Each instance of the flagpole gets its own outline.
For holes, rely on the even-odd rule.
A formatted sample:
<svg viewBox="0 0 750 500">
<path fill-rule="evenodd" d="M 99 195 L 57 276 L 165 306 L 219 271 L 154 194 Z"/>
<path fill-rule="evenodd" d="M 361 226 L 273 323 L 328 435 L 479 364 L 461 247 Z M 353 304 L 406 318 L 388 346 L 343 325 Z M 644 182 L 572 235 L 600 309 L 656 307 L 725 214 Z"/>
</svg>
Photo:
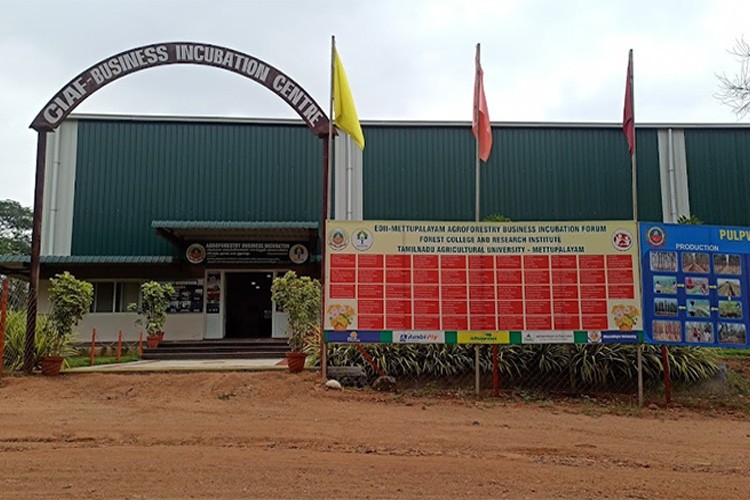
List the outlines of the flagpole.
<svg viewBox="0 0 750 500">
<path fill-rule="evenodd" d="M 631 114 L 633 118 L 633 150 L 631 155 L 632 183 L 632 189 L 633 219 L 637 224 L 638 218 L 637 176 L 636 159 L 636 142 L 634 104 L 634 79 L 633 56 L 633 50 L 629 49 L 629 79 L 631 110 Z M 667 404 L 671 398 L 669 360 L 667 345 L 661 345 L 660 350 L 661 350 L 665 388 Z M 642 352 L 643 346 L 639 343 L 638 352 L 638 388 L 639 406 L 643 406 L 643 387 L 642 364 Z"/>
<path fill-rule="evenodd" d="M 327 230 L 327 226 L 326 222 L 329 217 L 329 203 L 330 179 L 332 160 L 332 145 L 334 114 L 334 110 L 333 97 L 335 36 L 331 35 L 330 65 L 329 108 L 329 123 L 328 132 L 324 149 L 324 165 L 323 178 L 322 223 L 321 248 L 321 321 L 320 342 L 321 352 L 320 356 L 321 370 L 321 379 L 327 379 L 327 344 L 325 338 L 325 300 L 327 283 L 325 262 L 326 258 Z"/>
<path fill-rule="evenodd" d="M 634 91 L 633 50 L 629 49 L 629 66 L 631 69 L 629 77 L 630 80 L 629 84 L 631 97 L 631 111 L 633 118 L 633 148 L 631 156 L 631 168 L 632 190 L 632 209 L 633 219 L 636 223 L 638 220 L 638 207 L 637 184 L 636 151 L 635 117 L 634 112 Z"/>
<path fill-rule="evenodd" d="M 334 113 L 334 62 L 335 40 L 335 36 L 331 35 L 331 42 L 330 84 L 329 117 L 328 143 L 329 151 L 333 152 L 333 130 L 335 118 Z M 327 186 L 326 185 L 327 190 L 330 189 L 332 169 L 332 155 L 330 155 L 328 165 L 328 176 L 326 180 Z M 326 212 L 326 218 L 329 218 L 330 214 L 330 208 L 327 203 L 325 208 Z"/>
<path fill-rule="evenodd" d="M 481 133 L 476 133 L 475 163 L 475 221 L 480 222 L 480 141 Z M 480 345 L 475 345 L 475 392 L 478 396 L 480 392 Z M 474 112 L 475 120 L 479 124 L 479 89 L 478 68 L 475 66 Z M 480 43 L 476 44 L 476 64 L 479 64 L 480 54 Z"/>
<path fill-rule="evenodd" d="M 636 142 L 634 104 L 634 79 L 633 56 L 633 49 L 629 50 L 628 66 L 629 70 L 628 75 L 628 85 L 630 96 L 630 112 L 633 122 L 633 133 L 632 142 L 631 165 L 632 216 L 637 230 L 638 214 L 637 175 L 636 150 Z M 643 366 L 643 344 L 639 342 L 637 348 L 637 369 L 638 397 L 639 407 L 643 407 L 644 397 Z M 638 285 L 642 288 L 642 283 Z"/>
<path fill-rule="evenodd" d="M 481 134 L 477 133 L 476 135 L 475 162 L 475 221 L 480 222 L 480 142 Z M 475 80 L 474 103 L 474 113 L 475 119 L 479 124 L 479 108 L 478 85 L 479 85 L 477 72 L 479 68 L 475 68 Z M 477 42 L 476 49 L 476 61 L 479 62 L 480 56 L 480 44 Z"/>
</svg>

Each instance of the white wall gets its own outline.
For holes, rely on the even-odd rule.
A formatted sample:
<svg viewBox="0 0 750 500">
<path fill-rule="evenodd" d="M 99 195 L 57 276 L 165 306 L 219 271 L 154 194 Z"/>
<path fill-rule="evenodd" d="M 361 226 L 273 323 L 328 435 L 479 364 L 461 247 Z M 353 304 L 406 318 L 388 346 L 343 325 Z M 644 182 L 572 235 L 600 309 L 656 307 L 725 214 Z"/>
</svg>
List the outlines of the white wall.
<svg viewBox="0 0 750 500">
<path fill-rule="evenodd" d="M 77 334 L 76 341 L 83 342 L 90 341 L 93 327 L 97 332 L 97 342 L 117 341 L 119 329 L 123 331 L 123 341 L 134 341 L 138 340 L 141 329 L 134 324 L 138 314 L 132 313 L 88 313 L 83 320 L 74 330 Z M 169 314 L 164 328 L 165 334 L 164 339 L 168 341 L 177 340 L 202 340 L 205 322 L 203 313 L 183 313 L 181 314 Z M 49 280 L 42 280 L 39 287 L 38 312 L 43 315 L 51 310 L 48 296 Z"/>
<path fill-rule="evenodd" d="M 138 316 L 134 313 L 91 313 L 86 315 L 81 323 L 76 329 L 79 334 L 79 341 L 86 341 L 91 339 L 92 328 L 96 328 L 97 336 L 97 342 L 103 342 L 117 340 L 119 330 L 123 330 L 123 341 L 134 341 L 139 339 L 139 332 L 144 330 L 134 324 Z M 203 336 L 204 320 L 203 314 L 195 313 L 184 313 L 182 314 L 170 314 L 164 327 L 165 334 L 164 341 L 185 340 L 202 340 Z M 144 342 L 146 337 L 144 332 Z"/>
<path fill-rule="evenodd" d="M 690 210 L 687 165 L 684 129 L 660 129 L 657 134 L 659 155 L 661 196 L 664 222 L 676 223 L 680 216 L 690 216 Z"/>
<path fill-rule="evenodd" d="M 65 120 L 56 131 L 47 134 L 46 166 L 45 177 L 44 208 L 42 218 L 42 234 L 41 255 L 71 255 L 74 195 L 76 171 L 76 156 L 78 120 Z"/>
<path fill-rule="evenodd" d="M 333 168 L 334 196 L 333 202 L 334 210 L 334 220 L 363 220 L 363 153 L 347 133 L 339 133 L 334 139 L 334 164 Z"/>
</svg>

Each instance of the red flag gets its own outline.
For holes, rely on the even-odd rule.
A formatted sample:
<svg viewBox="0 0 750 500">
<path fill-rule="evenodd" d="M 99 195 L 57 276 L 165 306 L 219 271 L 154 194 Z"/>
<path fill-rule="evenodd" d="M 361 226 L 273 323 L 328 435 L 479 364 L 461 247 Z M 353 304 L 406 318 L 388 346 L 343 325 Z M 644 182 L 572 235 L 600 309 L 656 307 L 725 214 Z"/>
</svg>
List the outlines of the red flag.
<svg viewBox="0 0 750 500">
<path fill-rule="evenodd" d="M 478 143 L 479 157 L 482 161 L 487 162 L 492 148 L 492 133 L 483 83 L 483 71 L 481 67 L 479 54 L 479 45 L 477 45 L 476 59 L 475 62 L 476 67 L 474 93 L 474 105 L 472 127 L 473 133 Z"/>
<path fill-rule="evenodd" d="M 631 156 L 633 155 L 635 144 L 634 115 L 633 90 L 632 86 L 633 76 L 633 70 L 632 66 L 633 60 L 632 48 L 629 53 L 629 60 L 628 64 L 627 75 L 622 127 L 628 143 L 628 149 Z"/>
</svg>

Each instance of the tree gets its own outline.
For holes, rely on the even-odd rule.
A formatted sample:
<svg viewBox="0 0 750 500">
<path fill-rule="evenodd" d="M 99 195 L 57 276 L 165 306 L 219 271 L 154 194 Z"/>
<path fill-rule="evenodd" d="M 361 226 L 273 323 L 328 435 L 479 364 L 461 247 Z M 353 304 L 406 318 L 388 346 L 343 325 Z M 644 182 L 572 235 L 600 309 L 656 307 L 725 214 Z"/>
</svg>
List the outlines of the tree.
<svg viewBox="0 0 750 500">
<path fill-rule="evenodd" d="M 740 68 L 737 74 L 728 77 L 725 72 L 717 76 L 719 83 L 719 90 L 715 95 L 719 100 L 733 109 L 738 118 L 742 118 L 750 112 L 750 45 L 743 37 L 737 40 L 733 48 L 728 51 L 731 54 L 740 62 Z"/>
<path fill-rule="evenodd" d="M 31 235 L 33 214 L 31 209 L 23 206 L 15 200 L 0 200 L 0 255 L 30 255 Z"/>
</svg>

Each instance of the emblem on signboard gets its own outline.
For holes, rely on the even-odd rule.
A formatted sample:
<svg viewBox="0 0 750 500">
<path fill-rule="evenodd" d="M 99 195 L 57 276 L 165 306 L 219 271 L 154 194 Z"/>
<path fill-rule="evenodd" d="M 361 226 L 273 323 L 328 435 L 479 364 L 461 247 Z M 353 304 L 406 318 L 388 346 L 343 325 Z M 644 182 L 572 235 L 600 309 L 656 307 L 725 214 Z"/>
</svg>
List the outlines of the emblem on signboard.
<svg viewBox="0 0 750 500">
<path fill-rule="evenodd" d="M 188 261 L 193 264 L 198 264 L 202 263 L 205 259 L 206 255 L 206 251 L 204 246 L 198 243 L 194 243 L 189 246 L 186 251 L 186 257 Z"/>
<path fill-rule="evenodd" d="M 334 228 L 331 232 L 328 239 L 328 244 L 331 249 L 336 250 L 342 250 L 348 246 L 349 240 L 348 234 L 343 229 L 339 228 Z"/>
<path fill-rule="evenodd" d="M 289 253 L 289 257 L 292 262 L 296 264 L 302 264 L 308 260 L 309 253 L 305 245 L 301 244 L 295 244 L 290 248 Z"/>
<path fill-rule="evenodd" d="M 369 230 L 363 229 L 358 229 L 354 234 L 352 238 L 352 244 L 357 250 L 364 251 L 368 249 L 372 246 L 373 242 L 373 237 Z"/>
<path fill-rule="evenodd" d="M 620 251 L 627 251 L 632 247 L 633 243 L 633 239 L 632 234 L 628 231 L 624 229 L 619 229 L 612 235 L 612 243 L 615 248 Z"/>
<path fill-rule="evenodd" d="M 590 343 L 601 343 L 602 341 L 602 336 L 601 331 L 588 331 L 587 334 L 587 341 Z"/>
<path fill-rule="evenodd" d="M 658 248 L 663 246 L 666 242 L 666 234 L 664 230 L 660 227 L 655 226 L 651 228 L 647 231 L 646 238 L 650 246 Z"/>
</svg>

